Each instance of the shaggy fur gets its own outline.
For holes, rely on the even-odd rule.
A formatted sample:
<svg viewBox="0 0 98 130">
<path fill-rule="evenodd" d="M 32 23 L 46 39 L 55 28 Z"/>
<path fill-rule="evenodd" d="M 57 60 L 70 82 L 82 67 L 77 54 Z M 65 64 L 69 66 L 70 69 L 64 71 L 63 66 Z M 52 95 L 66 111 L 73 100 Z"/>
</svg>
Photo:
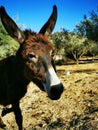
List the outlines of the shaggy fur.
<svg viewBox="0 0 98 130">
<path fill-rule="evenodd" d="M 49 86 L 51 82 L 47 80 L 47 77 L 50 81 L 51 80 L 49 71 L 49 67 L 54 68 L 52 67 L 53 63 L 53 59 L 51 53 L 54 49 L 52 45 L 47 36 L 51 33 L 53 29 L 56 21 L 57 11 L 57 10 L 56 6 L 54 6 L 52 14 L 49 19 L 47 23 L 43 26 L 39 33 L 37 34 L 29 30 L 30 31 L 27 30 L 23 32 L 19 29 L 14 21 L 9 17 L 4 8 L 4 7 L 1 6 L 0 11 L 1 20 L 5 28 L 11 37 L 12 37 L 20 43 L 20 47 L 16 54 L 16 56 L 11 56 L 1 61 L 0 62 L 0 104 L 4 106 L 11 104 L 12 106 L 11 108 L 7 109 L 6 109 L 2 112 L 2 116 L 3 116 L 8 113 L 13 111 L 15 115 L 17 126 L 18 124 L 19 130 L 22 130 L 22 118 L 21 111 L 19 105 L 19 100 L 24 96 L 27 91 L 27 86 L 31 80 L 32 81 L 37 84 L 36 85 L 43 90 L 47 85 L 47 83 L 49 88 L 49 92 L 47 92 L 50 98 L 55 100 L 59 99 L 61 94 L 63 91 L 63 86 L 59 81 L 54 72 L 53 70 L 53 72 L 56 78 L 60 84 L 57 84 L 53 86 Z M 0 117 L 0 127 L 5 127 L 5 125 Z"/>
</svg>

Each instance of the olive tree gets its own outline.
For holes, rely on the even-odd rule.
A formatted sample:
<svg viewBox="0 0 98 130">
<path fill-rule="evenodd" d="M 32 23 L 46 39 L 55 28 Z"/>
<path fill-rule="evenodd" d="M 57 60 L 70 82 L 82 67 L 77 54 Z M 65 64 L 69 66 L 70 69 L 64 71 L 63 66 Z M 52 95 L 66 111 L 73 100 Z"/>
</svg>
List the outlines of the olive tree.
<svg viewBox="0 0 98 130">
<path fill-rule="evenodd" d="M 79 59 L 84 55 L 87 53 L 88 49 L 88 45 L 87 38 L 86 37 L 82 37 L 78 35 L 70 35 L 70 38 L 69 42 L 65 44 L 65 49 L 64 47 L 65 51 L 65 55 L 71 59 L 76 61 L 77 65 L 79 63 Z"/>
</svg>

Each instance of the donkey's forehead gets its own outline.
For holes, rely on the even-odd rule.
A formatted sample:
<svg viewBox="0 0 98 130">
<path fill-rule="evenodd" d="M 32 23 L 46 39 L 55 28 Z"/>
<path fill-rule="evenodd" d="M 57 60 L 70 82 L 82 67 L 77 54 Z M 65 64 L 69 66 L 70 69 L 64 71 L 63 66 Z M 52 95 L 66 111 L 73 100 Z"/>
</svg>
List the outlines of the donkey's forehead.
<svg viewBox="0 0 98 130">
<path fill-rule="evenodd" d="M 48 37 L 45 36 L 41 34 L 36 34 L 34 35 L 30 34 L 27 38 L 25 42 L 29 44 L 32 44 L 36 42 L 37 43 L 42 43 L 48 45 L 52 47 L 52 45 L 48 38 Z"/>
<path fill-rule="evenodd" d="M 38 47 L 38 46 L 44 49 L 44 48 L 50 50 L 54 50 L 54 48 L 52 44 L 49 40 L 48 37 L 45 36 L 41 34 L 32 34 L 28 35 L 28 36 L 24 42 L 23 44 L 26 46 L 33 47 L 34 49 L 34 47 L 37 49 L 39 48 L 37 48 L 36 47 Z"/>
</svg>

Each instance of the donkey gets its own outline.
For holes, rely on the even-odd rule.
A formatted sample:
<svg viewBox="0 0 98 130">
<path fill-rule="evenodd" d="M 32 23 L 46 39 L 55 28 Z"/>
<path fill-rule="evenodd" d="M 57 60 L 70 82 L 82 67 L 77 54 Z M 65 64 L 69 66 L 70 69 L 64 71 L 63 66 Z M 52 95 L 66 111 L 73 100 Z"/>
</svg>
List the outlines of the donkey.
<svg viewBox="0 0 98 130">
<path fill-rule="evenodd" d="M 52 53 L 54 49 L 49 39 L 49 37 L 55 25 L 57 18 L 57 8 L 54 4 L 52 13 L 49 18 L 47 22 L 46 22 L 38 33 L 33 32 L 30 30 L 21 31 L 16 24 L 10 17 L 3 6 L 0 7 L 0 15 L 2 23 L 10 36 L 20 43 L 20 46 L 15 56 L 10 56 L 7 58 L 0 61 L 0 104 L 4 106 L 11 104 L 12 106 L 11 108 L 7 109 L 2 112 L 2 116 L 10 112 L 14 112 L 17 125 L 18 125 L 18 129 L 21 130 L 23 129 L 22 122 L 22 116 L 19 104 L 20 99 L 24 96 L 27 91 L 27 85 L 32 81 L 40 88 L 45 91 L 48 95 L 50 99 L 55 100 L 59 99 L 62 93 L 64 88 L 63 85 L 59 79 L 56 74 L 53 60 Z M 6 126 L 1 118 L 0 119 L 0 127 L 2 127 L 2 128 Z"/>
</svg>

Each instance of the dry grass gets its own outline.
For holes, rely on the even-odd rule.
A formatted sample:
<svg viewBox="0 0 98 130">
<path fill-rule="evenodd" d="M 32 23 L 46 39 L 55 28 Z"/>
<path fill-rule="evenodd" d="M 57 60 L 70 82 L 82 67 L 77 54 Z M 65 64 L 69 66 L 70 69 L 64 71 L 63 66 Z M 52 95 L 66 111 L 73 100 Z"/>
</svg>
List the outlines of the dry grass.
<svg viewBox="0 0 98 130">
<path fill-rule="evenodd" d="M 43 92 L 32 83 L 30 83 L 27 93 L 23 99 L 21 99 L 20 104 L 22 110 L 23 118 L 24 122 L 23 123 L 25 130 L 98 130 L 98 63 L 93 63 L 95 64 L 87 64 L 75 65 L 57 66 L 58 74 L 64 85 L 65 89 L 61 97 L 58 101 L 53 101 L 48 98 L 46 93 Z M 3 117 L 3 119 L 7 125 L 10 130 L 16 130 L 17 126 L 15 122 L 14 114 L 10 113 Z M 70 71 L 70 75 L 68 77 L 66 74 L 67 71 Z"/>
</svg>

